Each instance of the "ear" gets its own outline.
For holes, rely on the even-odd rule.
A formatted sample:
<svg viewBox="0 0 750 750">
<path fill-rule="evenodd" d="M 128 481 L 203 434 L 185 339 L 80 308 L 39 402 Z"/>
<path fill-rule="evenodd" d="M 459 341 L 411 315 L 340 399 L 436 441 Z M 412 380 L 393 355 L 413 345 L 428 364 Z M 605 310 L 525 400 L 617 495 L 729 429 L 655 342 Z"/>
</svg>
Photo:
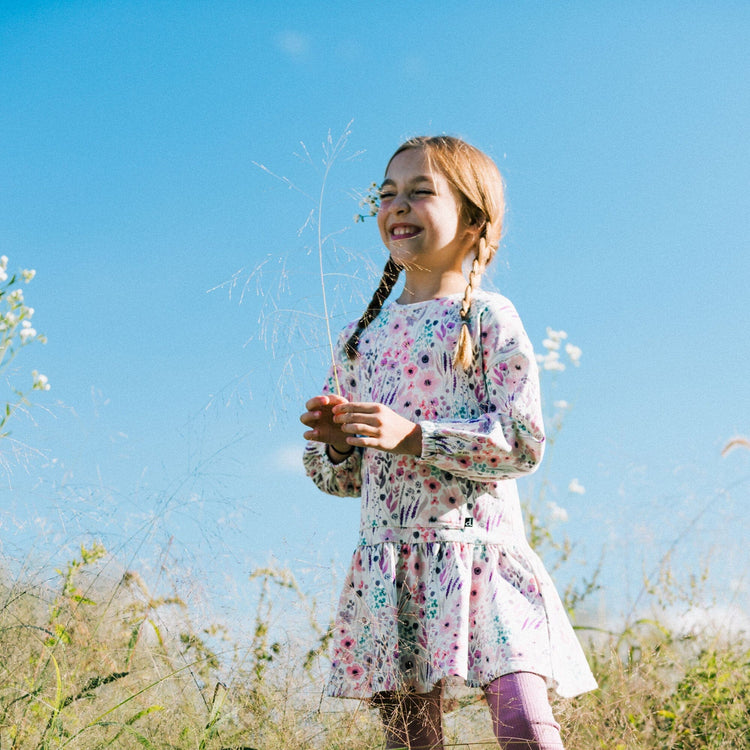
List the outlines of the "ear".
<svg viewBox="0 0 750 750">
<path fill-rule="evenodd" d="M 486 225 L 486 220 L 482 217 L 474 217 L 465 224 L 465 229 L 467 236 L 471 238 L 471 243 L 474 247 L 478 243 L 479 239 L 484 233 Z"/>
</svg>

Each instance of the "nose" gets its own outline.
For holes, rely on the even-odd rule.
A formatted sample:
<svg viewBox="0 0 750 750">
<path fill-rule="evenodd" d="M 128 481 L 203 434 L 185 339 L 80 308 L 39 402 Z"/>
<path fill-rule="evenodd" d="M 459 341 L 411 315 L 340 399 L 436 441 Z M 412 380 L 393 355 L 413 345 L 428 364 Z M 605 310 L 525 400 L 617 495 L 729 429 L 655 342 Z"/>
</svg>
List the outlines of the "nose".
<svg viewBox="0 0 750 750">
<path fill-rule="evenodd" d="M 407 199 L 404 194 L 399 193 L 392 199 L 391 204 L 393 210 L 397 213 L 401 214 L 407 212 L 409 209 L 409 204 Z"/>
</svg>

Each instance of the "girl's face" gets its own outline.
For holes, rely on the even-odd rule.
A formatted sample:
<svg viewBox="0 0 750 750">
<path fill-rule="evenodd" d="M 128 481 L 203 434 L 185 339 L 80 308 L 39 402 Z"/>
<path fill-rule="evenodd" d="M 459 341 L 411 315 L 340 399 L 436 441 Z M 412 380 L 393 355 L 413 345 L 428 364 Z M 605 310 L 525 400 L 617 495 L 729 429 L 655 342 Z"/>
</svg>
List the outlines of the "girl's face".
<svg viewBox="0 0 750 750">
<path fill-rule="evenodd" d="M 479 227 L 468 223 L 461 216 L 459 197 L 444 175 L 431 166 L 423 148 L 403 150 L 391 160 L 381 187 L 378 224 L 383 241 L 395 261 L 407 270 L 436 272 L 461 270 L 462 263 L 478 239 Z"/>
</svg>

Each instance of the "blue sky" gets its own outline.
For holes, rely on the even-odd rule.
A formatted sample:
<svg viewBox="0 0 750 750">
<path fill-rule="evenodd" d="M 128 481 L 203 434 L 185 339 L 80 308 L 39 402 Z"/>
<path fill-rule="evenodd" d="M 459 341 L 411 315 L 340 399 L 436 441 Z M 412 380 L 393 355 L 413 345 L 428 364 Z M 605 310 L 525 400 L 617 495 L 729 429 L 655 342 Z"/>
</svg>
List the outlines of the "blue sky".
<svg viewBox="0 0 750 750">
<path fill-rule="evenodd" d="M 354 225 L 358 193 L 379 178 L 394 147 L 411 134 L 447 132 L 463 136 L 495 157 L 506 179 L 509 206 L 503 250 L 489 281 L 514 301 L 537 347 L 547 328 L 564 329 L 583 352 L 581 365 L 544 382 L 549 403 L 561 397 L 573 404 L 543 475 L 528 481 L 527 493 L 549 480 L 548 496 L 569 512 L 559 529 L 578 543 L 577 564 L 559 573 L 563 581 L 593 567 L 603 550 L 610 609 L 634 602 L 643 577 L 676 539 L 675 566 L 686 575 L 710 558 L 723 600 L 734 590 L 747 602 L 749 450 L 719 454 L 731 436 L 750 433 L 748 280 L 750 7 L 746 2 L 570 3 L 348 3 L 135 2 L 107 2 L 5 3 L 0 10 L 0 247 L 12 266 L 38 270 L 26 295 L 49 342 L 18 357 L 13 384 L 34 367 L 48 375 L 53 388 L 13 427 L 0 497 L 5 561 L 60 559 L 85 540 L 100 537 L 125 564 L 154 565 L 167 538 L 175 568 L 206 580 L 216 608 L 242 615 L 247 572 L 274 555 L 318 591 L 328 591 L 330 559 L 343 566 L 356 539 L 357 501 L 324 498 L 300 475 L 298 414 L 305 398 L 318 390 L 326 365 L 315 231 L 327 136 L 349 134 L 324 186 L 323 253 L 335 329 L 357 314 L 384 257 L 373 221 Z M 573 476 L 587 489 L 583 496 L 566 490 Z"/>
</svg>

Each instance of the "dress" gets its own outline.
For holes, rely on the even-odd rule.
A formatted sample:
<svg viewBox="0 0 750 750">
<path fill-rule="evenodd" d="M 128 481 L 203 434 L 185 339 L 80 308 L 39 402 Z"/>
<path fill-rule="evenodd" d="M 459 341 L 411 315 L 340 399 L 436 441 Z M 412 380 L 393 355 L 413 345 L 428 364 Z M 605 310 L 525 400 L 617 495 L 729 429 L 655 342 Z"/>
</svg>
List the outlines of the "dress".
<svg viewBox="0 0 750 750">
<path fill-rule="evenodd" d="M 337 344 L 338 376 L 343 396 L 352 401 L 379 402 L 422 426 L 422 456 L 396 455 L 373 449 L 358 449 L 339 465 L 328 460 L 323 443 L 308 442 L 304 455 L 305 470 L 323 492 L 341 496 L 361 496 L 360 538 L 342 592 L 334 625 L 331 672 L 326 692 L 330 696 L 367 698 L 380 691 L 409 689 L 427 693 L 438 681 L 456 678 L 470 687 L 480 687 L 509 672 L 528 671 L 543 675 L 561 696 L 573 696 L 597 687 L 552 581 L 526 540 L 515 477 L 534 471 L 542 457 L 544 444 L 537 367 L 532 348 L 513 305 L 499 294 L 475 291 L 469 322 L 475 355 L 471 371 L 454 368 L 453 357 L 460 328 L 461 294 L 412 304 L 388 303 L 362 335 L 357 360 L 349 360 L 342 349 L 354 326 L 344 329 Z M 331 372 L 324 391 L 333 393 L 335 380 Z"/>
</svg>

